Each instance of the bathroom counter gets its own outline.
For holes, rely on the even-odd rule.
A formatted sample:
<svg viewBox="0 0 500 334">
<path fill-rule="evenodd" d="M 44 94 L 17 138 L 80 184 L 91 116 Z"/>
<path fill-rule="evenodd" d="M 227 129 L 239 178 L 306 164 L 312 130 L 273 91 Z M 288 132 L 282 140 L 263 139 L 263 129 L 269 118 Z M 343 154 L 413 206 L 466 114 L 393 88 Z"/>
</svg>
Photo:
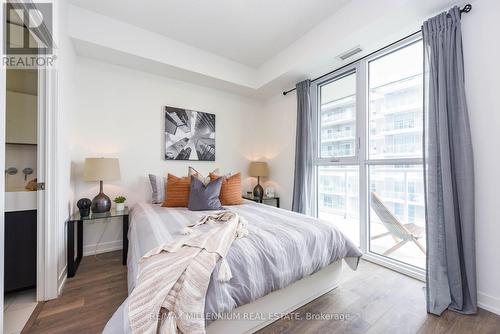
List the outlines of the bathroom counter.
<svg viewBox="0 0 500 334">
<path fill-rule="evenodd" d="M 5 212 L 25 211 L 30 210 L 37 210 L 37 191 L 6 191 L 5 194 Z"/>
</svg>

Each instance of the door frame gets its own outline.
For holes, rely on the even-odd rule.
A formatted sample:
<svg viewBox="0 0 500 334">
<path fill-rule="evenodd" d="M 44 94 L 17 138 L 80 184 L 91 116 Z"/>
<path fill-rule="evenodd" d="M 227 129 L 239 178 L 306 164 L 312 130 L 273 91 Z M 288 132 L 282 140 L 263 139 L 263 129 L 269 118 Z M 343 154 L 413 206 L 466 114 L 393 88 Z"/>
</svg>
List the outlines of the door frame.
<svg viewBox="0 0 500 334">
<path fill-rule="evenodd" d="M 37 157 L 38 183 L 45 183 L 45 190 L 37 190 L 37 281 L 36 291 L 37 301 L 42 301 L 58 298 L 58 261 L 57 250 L 59 229 L 56 227 L 59 222 L 57 200 L 57 189 L 58 185 L 57 178 L 57 133 L 56 74 L 54 69 L 46 68 L 39 68 L 38 73 L 38 134 Z"/>
<path fill-rule="evenodd" d="M 2 292 L 0 295 L 0 329 L 3 329 L 4 301 L 4 247 L 4 233 L 5 201 L 5 173 L 0 173 L 0 291 Z M 0 72 L 0 136 L 1 140 L 0 151 L 0 163 L 4 169 L 5 163 L 5 132 L 6 110 L 6 69 L 1 65 Z M 0 24 L 0 36 L 4 36 L 4 24 Z M 0 17 L 4 18 L 4 7 L 3 4 L 0 8 Z"/>
<path fill-rule="evenodd" d="M 36 297 L 37 301 L 43 301 L 58 298 L 58 259 L 57 248 L 60 244 L 58 235 L 60 235 L 58 226 L 59 220 L 57 195 L 58 183 L 57 174 L 58 148 L 57 144 L 58 132 L 57 121 L 58 117 L 57 72 L 53 67 L 38 67 L 37 116 L 37 182 L 45 185 L 42 189 L 37 190 L 37 266 Z M 52 31 L 43 26 L 42 30 L 44 34 L 52 34 L 49 39 L 55 41 L 56 27 L 54 23 Z M 57 2 L 52 2 L 52 9 L 54 18 L 58 10 Z M 58 53 L 55 42 L 53 48 L 54 56 Z M 36 2 L 25 0 L 25 2 L 36 6 Z"/>
</svg>

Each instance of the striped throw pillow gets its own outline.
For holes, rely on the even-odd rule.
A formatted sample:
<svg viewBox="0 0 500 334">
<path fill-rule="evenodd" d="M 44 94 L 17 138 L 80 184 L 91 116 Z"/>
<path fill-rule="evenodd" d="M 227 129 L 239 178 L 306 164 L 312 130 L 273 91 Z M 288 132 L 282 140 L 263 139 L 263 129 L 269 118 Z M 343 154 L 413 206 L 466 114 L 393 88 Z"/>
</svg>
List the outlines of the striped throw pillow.
<svg viewBox="0 0 500 334">
<path fill-rule="evenodd" d="M 165 200 L 162 205 L 164 207 L 187 207 L 189 202 L 189 198 L 191 178 L 189 177 L 178 177 L 168 173 L 166 185 L 166 196 Z"/>
<path fill-rule="evenodd" d="M 219 197 L 222 205 L 238 205 L 243 203 L 242 196 L 241 177 L 241 173 L 239 172 L 230 176 L 224 176 L 223 175 L 224 179 L 222 183 L 220 195 Z M 221 176 L 219 175 L 211 173 L 209 174 L 211 181 L 215 180 Z"/>
</svg>

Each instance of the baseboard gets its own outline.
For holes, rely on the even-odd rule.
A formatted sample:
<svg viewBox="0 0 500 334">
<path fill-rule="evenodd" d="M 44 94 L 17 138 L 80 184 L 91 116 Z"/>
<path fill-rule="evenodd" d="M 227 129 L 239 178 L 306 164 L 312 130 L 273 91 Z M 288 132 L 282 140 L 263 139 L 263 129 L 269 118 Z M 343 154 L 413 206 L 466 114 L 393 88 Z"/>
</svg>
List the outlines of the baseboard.
<svg viewBox="0 0 500 334">
<path fill-rule="evenodd" d="M 83 248 L 83 256 L 93 255 L 122 249 L 123 243 L 122 239 L 118 240 L 103 242 L 99 243 L 96 248 L 96 244 L 86 245 Z"/>
<path fill-rule="evenodd" d="M 500 315 L 500 298 L 495 297 L 481 292 L 478 292 L 478 306 L 481 308 L 494 313 L 498 315 Z"/>
<path fill-rule="evenodd" d="M 58 280 L 58 296 L 60 296 L 66 282 L 67 276 L 67 264 L 63 269 L 59 275 Z"/>
</svg>

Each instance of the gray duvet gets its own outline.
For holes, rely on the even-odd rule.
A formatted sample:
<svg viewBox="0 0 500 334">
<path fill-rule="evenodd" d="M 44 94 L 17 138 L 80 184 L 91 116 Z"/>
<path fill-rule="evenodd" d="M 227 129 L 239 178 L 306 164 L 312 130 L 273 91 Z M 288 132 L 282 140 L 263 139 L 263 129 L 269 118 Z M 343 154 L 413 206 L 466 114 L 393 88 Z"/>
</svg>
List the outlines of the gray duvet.
<svg viewBox="0 0 500 334">
<path fill-rule="evenodd" d="M 362 252 L 331 223 L 289 211 L 245 200 L 243 205 L 226 207 L 247 219 L 249 235 L 245 238 L 235 240 L 232 245 L 226 258 L 230 266 L 233 277 L 229 282 L 221 283 L 212 275 L 206 296 L 205 313 L 214 315 L 230 311 L 237 307 L 251 302 L 275 290 L 281 289 L 302 278 L 316 272 L 337 260 L 347 257 L 360 257 Z M 190 211 L 185 208 L 164 208 L 157 205 L 142 203 L 135 205 L 130 215 L 128 266 L 128 287 L 130 293 L 135 286 L 139 259 L 148 251 L 179 236 L 180 230 L 185 226 L 195 222 L 208 213 L 214 213 L 207 211 Z M 115 313 L 106 326 L 104 333 L 130 333 L 127 311 L 127 299 Z M 218 272 L 218 263 L 214 271 Z"/>
</svg>

